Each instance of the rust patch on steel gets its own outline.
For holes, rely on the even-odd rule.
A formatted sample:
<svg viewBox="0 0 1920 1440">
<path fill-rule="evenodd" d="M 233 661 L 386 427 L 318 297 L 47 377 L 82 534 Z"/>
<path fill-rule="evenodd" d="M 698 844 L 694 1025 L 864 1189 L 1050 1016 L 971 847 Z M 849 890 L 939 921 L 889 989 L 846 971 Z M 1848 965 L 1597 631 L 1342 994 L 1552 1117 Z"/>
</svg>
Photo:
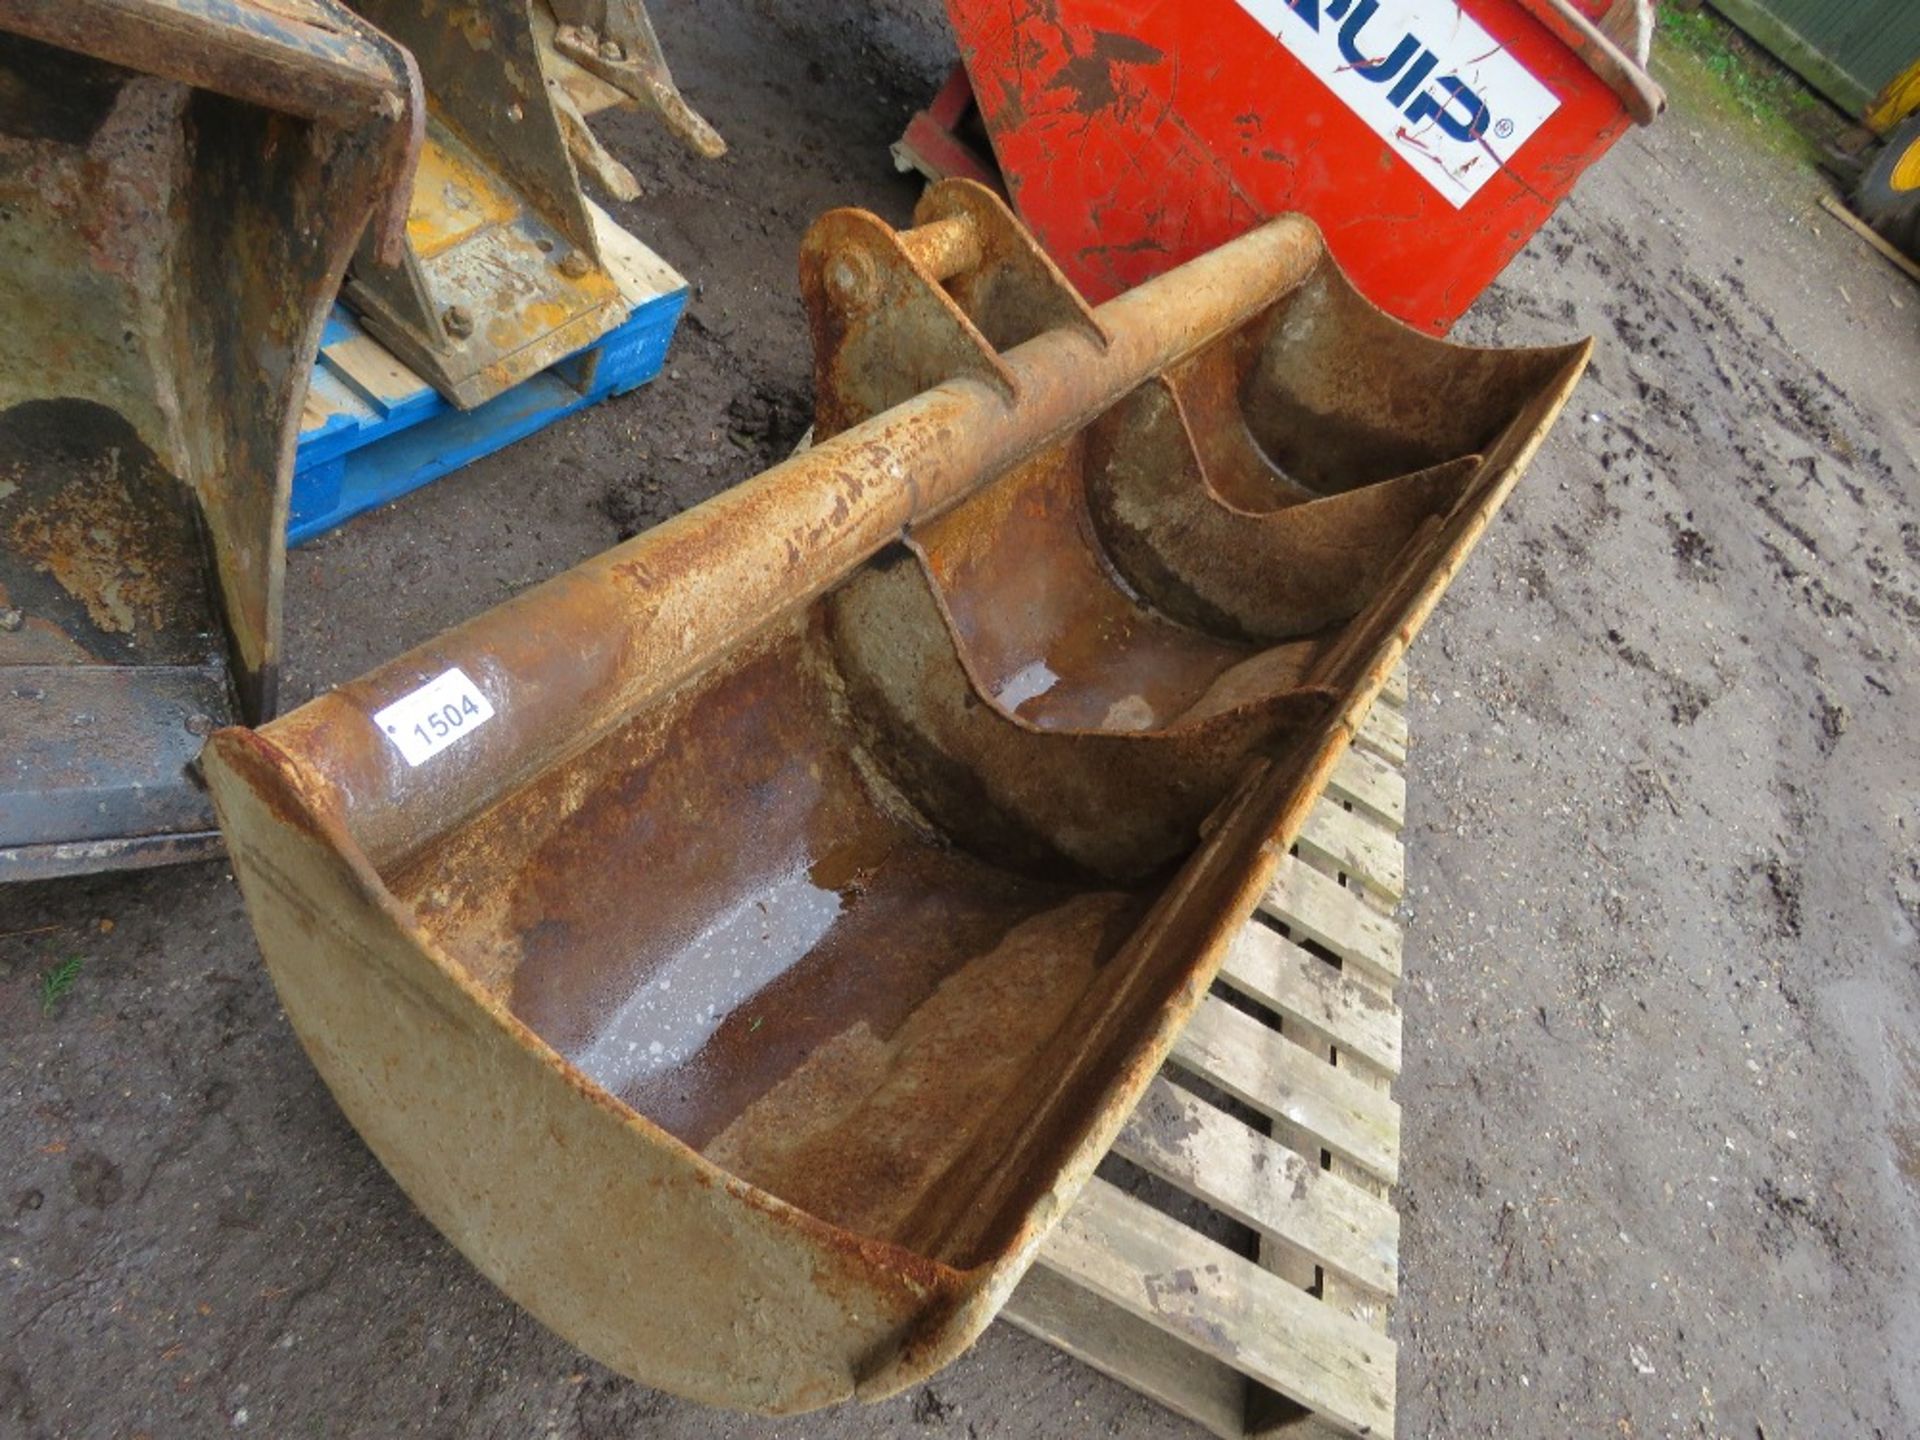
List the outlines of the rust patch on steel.
<svg viewBox="0 0 1920 1440">
<path fill-rule="evenodd" d="M 84 402 L 37 402 L 0 415 L 0 530 L 8 552 L 0 576 L 24 566 L 55 582 L 65 599 L 83 610 L 87 624 L 70 626 L 67 633 L 105 658 L 119 658 L 103 646 L 106 637 L 117 637 L 121 655 L 129 644 L 153 644 L 156 632 L 210 633 L 216 621 L 203 585 L 205 559 L 197 531 L 193 497 L 116 412 Z M 23 576 L 15 576 L 11 589 L 24 591 Z M 49 608 L 58 608 L 58 597 L 48 596 Z"/>
<path fill-rule="evenodd" d="M 219 751 L 221 765 L 244 781 L 252 795 L 275 823 L 314 841 L 327 839 L 324 829 L 314 818 L 311 805 L 294 803 L 287 790 L 285 758 L 263 734 L 237 725 L 218 730 L 209 740 L 210 749 Z"/>
</svg>

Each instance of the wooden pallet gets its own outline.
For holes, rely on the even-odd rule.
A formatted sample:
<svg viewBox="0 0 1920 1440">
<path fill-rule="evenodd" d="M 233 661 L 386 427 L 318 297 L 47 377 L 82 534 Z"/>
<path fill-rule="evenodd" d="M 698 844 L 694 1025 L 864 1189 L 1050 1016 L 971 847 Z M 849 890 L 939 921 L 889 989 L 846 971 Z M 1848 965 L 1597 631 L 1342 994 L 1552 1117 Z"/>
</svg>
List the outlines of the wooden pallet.
<svg viewBox="0 0 1920 1440">
<path fill-rule="evenodd" d="M 1391 681 L 1220 972 L 1221 987 L 1204 1001 L 1113 1148 L 1113 1155 L 1257 1236 L 1254 1259 L 1189 1225 L 1205 1211 L 1161 1209 L 1100 1177 L 1091 1181 L 1003 1312 L 1006 1319 L 1224 1437 L 1332 1434 L 1393 1435 L 1397 1349 L 1384 1332 L 1397 1289 L 1399 1220 L 1390 1198 L 1399 1156 L 1399 1110 L 1388 1092 L 1400 1065 L 1401 932 L 1392 914 L 1404 887 L 1405 670 Z"/>
</svg>

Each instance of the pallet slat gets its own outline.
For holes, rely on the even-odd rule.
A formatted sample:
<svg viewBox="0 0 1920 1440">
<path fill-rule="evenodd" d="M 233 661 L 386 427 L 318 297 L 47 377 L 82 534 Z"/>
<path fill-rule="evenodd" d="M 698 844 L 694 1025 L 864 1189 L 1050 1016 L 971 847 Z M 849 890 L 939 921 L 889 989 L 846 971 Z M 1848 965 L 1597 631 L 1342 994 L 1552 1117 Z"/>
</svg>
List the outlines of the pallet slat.
<svg viewBox="0 0 1920 1440">
<path fill-rule="evenodd" d="M 1329 778 L 1327 793 L 1338 799 L 1350 802 L 1355 809 L 1365 811 L 1374 819 L 1397 832 L 1405 823 L 1406 782 L 1400 772 L 1366 749 L 1350 746 L 1341 756 Z"/>
<path fill-rule="evenodd" d="M 1211 995 L 1202 1002 L 1172 1051 L 1172 1061 L 1271 1118 L 1295 1126 L 1325 1147 L 1390 1184 L 1397 1179 L 1400 1122 L 1398 1106 L 1387 1096 Z"/>
<path fill-rule="evenodd" d="M 1040 1263 L 1355 1434 L 1386 1437 L 1393 1433 L 1396 1353 L 1392 1342 L 1233 1252 L 1096 1178 L 1045 1242 Z"/>
<path fill-rule="evenodd" d="M 1256 909 L 1236 935 L 1218 975 L 1224 991 L 1205 997 L 1113 1145 L 1114 1155 L 1253 1232 L 1259 1259 L 1247 1259 L 1174 1217 L 1095 1178 L 1050 1238 L 1005 1312 L 1010 1320 L 1223 1437 L 1392 1435 L 1395 1349 L 1385 1333 L 1397 1289 L 1400 1224 L 1390 1193 L 1398 1173 L 1400 1112 L 1389 1091 L 1402 1059 L 1401 1017 L 1393 997 L 1402 975 L 1402 934 L 1391 913 L 1403 892 L 1407 673 L 1396 667 Z"/>
<path fill-rule="evenodd" d="M 1356 734 L 1356 743 L 1370 749 L 1395 766 L 1405 766 L 1409 741 L 1407 723 L 1404 715 L 1392 707 L 1374 704 Z"/>
<path fill-rule="evenodd" d="M 1404 854 L 1397 835 L 1366 816 L 1342 809 L 1324 798 L 1313 806 L 1296 840 L 1300 855 L 1348 875 L 1390 904 L 1396 904 L 1404 892 Z"/>
<path fill-rule="evenodd" d="M 387 410 L 421 389 L 420 379 L 374 339 L 363 332 L 326 346 L 326 362 L 364 402 Z"/>
<path fill-rule="evenodd" d="M 1157 1077 L 1116 1141 L 1114 1150 L 1128 1160 L 1272 1240 L 1367 1289 L 1389 1297 L 1397 1288 L 1399 1218 L 1388 1204 L 1261 1133 L 1192 1093 Z"/>
<path fill-rule="evenodd" d="M 1410 689 L 1410 680 L 1404 659 L 1390 674 L 1381 691 L 1379 700 L 1404 713 L 1407 705 Z"/>
<path fill-rule="evenodd" d="M 1291 855 L 1281 860 L 1274 881 L 1260 905 L 1261 912 L 1286 925 L 1295 937 L 1319 944 L 1341 958 L 1343 964 L 1366 972 L 1389 989 L 1397 985 L 1402 973 L 1402 935 L 1391 918 L 1362 902 L 1354 892 Z"/>
<path fill-rule="evenodd" d="M 1040 1264 L 1031 1268 L 1000 1313 L 1010 1323 L 1136 1390 L 1226 1440 L 1243 1440 L 1248 1383 L 1244 1376 L 1221 1361 Z"/>
<path fill-rule="evenodd" d="M 1399 1012 L 1388 998 L 1347 976 L 1262 923 L 1243 925 L 1224 961 L 1220 976 L 1233 988 L 1304 1027 L 1315 1036 L 1390 1076 L 1399 1074 L 1401 1062 L 1401 1028 Z"/>
</svg>

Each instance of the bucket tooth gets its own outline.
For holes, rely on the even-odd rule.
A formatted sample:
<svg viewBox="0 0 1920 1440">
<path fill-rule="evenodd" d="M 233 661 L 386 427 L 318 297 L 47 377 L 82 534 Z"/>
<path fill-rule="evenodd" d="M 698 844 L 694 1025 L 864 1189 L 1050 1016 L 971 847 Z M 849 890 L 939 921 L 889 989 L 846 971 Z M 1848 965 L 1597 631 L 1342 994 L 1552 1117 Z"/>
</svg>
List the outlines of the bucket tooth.
<svg viewBox="0 0 1920 1440">
<path fill-rule="evenodd" d="M 1588 348 L 1483 353 L 1437 344 L 1350 306 L 1316 229 L 1288 216 L 1086 313 L 970 190 L 939 189 L 907 233 L 840 211 L 810 232 L 803 271 L 822 377 L 820 442 L 789 460 L 259 729 L 220 731 L 205 766 L 264 955 L 293 1026 L 348 1116 L 419 1206 L 485 1274 L 554 1329 L 621 1373 L 700 1401 L 778 1414 L 899 1392 L 956 1358 L 989 1323 L 1160 1067 L 1372 700 L 1578 380 Z M 1270 481 L 1255 508 L 1219 493 L 1214 454 Z M 1409 403 L 1409 385 L 1475 396 L 1471 418 Z M 1214 399 L 1180 389 L 1225 348 Z M 863 283 L 835 290 L 841 258 Z"/>
<path fill-rule="evenodd" d="M 615 158 L 600 141 L 572 95 L 559 80 L 549 76 L 545 83 L 566 140 L 568 151 L 577 169 L 585 173 L 614 199 L 627 204 L 641 197 L 642 189 L 629 168 Z"/>
<path fill-rule="evenodd" d="M 550 0 L 552 13 L 558 24 L 553 45 L 557 52 L 616 89 L 635 104 L 652 112 L 687 148 L 707 159 L 718 159 L 727 152 L 726 140 L 685 100 L 674 81 L 643 0 Z"/>
</svg>

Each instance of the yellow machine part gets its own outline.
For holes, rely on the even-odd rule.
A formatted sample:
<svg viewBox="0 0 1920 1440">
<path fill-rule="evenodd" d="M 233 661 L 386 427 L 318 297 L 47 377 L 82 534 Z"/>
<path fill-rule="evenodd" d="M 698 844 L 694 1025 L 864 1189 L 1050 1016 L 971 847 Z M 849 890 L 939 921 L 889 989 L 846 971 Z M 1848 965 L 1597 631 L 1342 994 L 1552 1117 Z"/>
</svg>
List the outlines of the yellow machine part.
<svg viewBox="0 0 1920 1440">
<path fill-rule="evenodd" d="M 1887 241 L 1909 259 L 1920 259 L 1920 59 L 1915 62 L 1885 88 L 1866 112 L 1865 119 L 1881 137 L 1881 142 L 1870 152 L 1852 198 L 1853 208 Z"/>
<path fill-rule="evenodd" d="M 1891 188 L 1896 192 L 1904 194 L 1920 188 L 1920 134 L 1914 134 L 1907 138 L 1903 152 L 1896 157 L 1890 175 Z"/>
<path fill-rule="evenodd" d="M 1869 106 L 1864 115 L 1865 124 L 1877 134 L 1884 135 L 1909 116 L 1920 112 L 1920 57 L 1916 59 L 1886 86 Z"/>
</svg>

